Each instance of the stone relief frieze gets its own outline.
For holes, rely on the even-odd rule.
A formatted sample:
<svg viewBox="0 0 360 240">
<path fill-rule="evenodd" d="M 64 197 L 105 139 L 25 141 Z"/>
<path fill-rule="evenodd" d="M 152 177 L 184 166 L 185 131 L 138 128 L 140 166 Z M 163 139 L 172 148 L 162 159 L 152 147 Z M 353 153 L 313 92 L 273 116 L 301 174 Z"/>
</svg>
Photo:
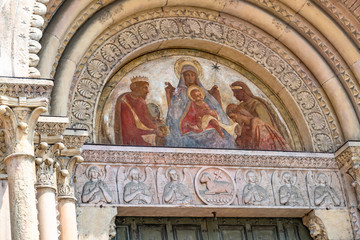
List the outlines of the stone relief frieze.
<svg viewBox="0 0 360 240">
<path fill-rule="evenodd" d="M 157 177 L 158 201 L 159 203 L 168 204 L 190 204 L 193 202 L 193 198 L 195 190 L 193 184 L 193 177 L 190 170 L 187 168 L 183 168 L 182 174 L 175 168 L 170 168 L 166 169 L 160 166 L 157 171 Z"/>
<path fill-rule="evenodd" d="M 338 145 L 338 140 L 341 136 L 332 121 L 328 115 L 323 115 L 324 107 L 329 110 L 323 101 L 320 105 L 317 98 L 320 93 L 314 95 L 314 86 L 310 87 L 306 83 L 302 84 L 304 77 L 299 75 L 287 61 L 284 61 L 282 57 L 271 49 L 268 46 L 246 32 L 245 27 L 240 22 L 231 26 L 221 25 L 208 20 L 193 18 L 173 17 L 165 19 L 155 19 L 137 23 L 116 33 L 110 37 L 101 45 L 89 59 L 85 65 L 79 76 L 79 82 L 77 86 L 86 79 L 90 79 L 98 86 L 98 90 L 92 92 L 93 94 L 97 93 L 98 98 L 105 83 L 105 78 L 115 66 L 119 64 L 119 61 L 136 48 L 155 41 L 161 41 L 165 39 L 182 37 L 187 37 L 203 39 L 209 41 L 221 42 L 226 45 L 235 49 L 251 58 L 262 65 L 282 83 L 286 87 L 300 107 L 305 117 L 309 122 L 310 130 L 312 134 L 312 139 L 314 143 L 315 151 L 327 152 L 334 149 L 334 145 L 333 138 Z M 93 141 L 94 136 L 93 125 L 93 115 L 95 111 L 95 100 L 87 98 L 77 91 L 83 92 L 87 90 L 75 87 L 75 92 L 71 109 L 71 121 L 73 126 L 83 124 L 92 133 L 89 141 Z M 108 43 L 120 43 L 116 46 L 119 50 L 120 56 L 117 61 L 110 61 L 112 57 L 102 57 L 109 47 Z M 138 31 L 143 28 L 145 24 L 153 26 L 158 34 L 147 34 L 146 37 L 138 37 Z M 183 30 L 181 26 L 184 21 L 191 22 L 194 26 L 195 31 Z M 234 40 L 234 36 L 240 36 L 237 41 Z M 197 30 L 200 34 L 194 34 Z M 305 72 L 301 71 L 303 76 Z"/>
<path fill-rule="evenodd" d="M 87 174 L 86 174 L 89 180 L 84 184 L 82 192 L 81 201 L 87 203 L 95 203 L 93 204 L 102 203 L 111 203 L 112 201 L 112 197 L 109 188 L 106 183 L 102 180 L 101 179 L 105 174 L 104 172 L 100 172 L 98 168 L 95 166 L 91 166 L 86 170 Z M 114 178 L 114 176 L 111 171 L 113 170 L 108 168 L 106 168 L 108 173 L 108 177 L 111 178 L 110 174 Z"/>
<path fill-rule="evenodd" d="M 305 175 L 300 171 L 295 172 L 283 171 L 275 171 L 272 177 L 272 182 L 274 186 L 274 194 L 275 200 L 277 205 L 292 206 L 309 206 L 309 200 L 304 196 L 307 196 L 307 189 L 303 186 L 306 186 L 305 181 Z"/>
<path fill-rule="evenodd" d="M 274 203 L 272 194 L 271 183 L 271 179 L 265 171 L 245 170 L 236 170 L 236 182 L 238 189 L 238 194 L 237 192 L 238 200 L 238 205 L 252 205 L 256 206 L 273 205 Z"/>
<path fill-rule="evenodd" d="M 155 177 L 152 169 L 147 166 L 144 170 L 145 174 L 144 175 L 138 167 L 133 167 L 129 168 L 125 173 L 125 167 L 120 167 L 118 173 L 117 177 L 118 183 L 117 181 L 119 193 L 118 195 L 119 197 L 119 202 L 122 202 L 130 204 L 149 204 L 154 202 L 155 194 Z"/>
<path fill-rule="evenodd" d="M 310 197 L 310 201 L 313 206 L 329 208 L 336 206 L 340 206 L 342 203 L 342 199 L 339 198 L 342 194 L 338 191 L 339 187 L 334 187 L 339 184 L 340 184 L 338 175 L 334 173 L 314 172 L 308 172 L 306 177 L 307 181 L 308 192 Z"/>
<path fill-rule="evenodd" d="M 187 165 L 151 164 L 107 164 L 86 162 L 78 165 L 75 174 L 77 180 L 75 184 L 76 194 L 79 204 L 124 205 L 135 205 L 139 206 L 154 205 L 182 205 L 197 206 L 204 205 L 219 206 L 226 205 L 244 207 L 269 206 L 279 208 L 285 207 L 300 208 L 330 208 L 345 207 L 345 201 L 343 197 L 343 191 L 338 170 L 315 170 L 308 168 L 289 169 L 254 167 L 216 166 Z"/>
<path fill-rule="evenodd" d="M 199 197 L 205 204 L 212 205 L 226 205 L 231 204 L 234 200 L 235 196 L 235 184 L 233 179 L 230 175 L 225 169 L 216 167 L 206 167 L 197 172 L 195 180 L 195 188 L 197 193 Z"/>
</svg>

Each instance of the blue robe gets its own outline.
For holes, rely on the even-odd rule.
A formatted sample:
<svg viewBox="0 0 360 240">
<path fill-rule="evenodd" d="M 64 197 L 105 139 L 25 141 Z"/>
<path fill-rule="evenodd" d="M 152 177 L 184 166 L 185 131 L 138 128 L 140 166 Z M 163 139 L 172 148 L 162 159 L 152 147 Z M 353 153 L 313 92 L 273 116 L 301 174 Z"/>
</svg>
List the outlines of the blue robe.
<svg viewBox="0 0 360 240">
<path fill-rule="evenodd" d="M 180 121 L 186 109 L 188 104 L 191 102 L 186 93 L 187 89 L 185 82 L 181 76 L 180 82 L 178 86 L 175 91 L 170 104 L 166 120 L 166 124 L 169 128 L 170 132 L 166 139 L 166 146 L 177 147 L 186 147 L 209 148 L 236 148 L 235 142 L 232 136 L 222 129 L 225 136 L 223 139 L 215 129 L 207 129 L 200 133 L 190 132 L 182 135 L 180 129 Z M 203 89 L 205 93 L 205 97 L 204 102 L 206 102 L 210 108 L 218 113 L 220 120 L 223 124 L 229 125 L 229 121 L 225 113 L 216 99 L 207 92 L 199 82 L 198 86 Z"/>
</svg>

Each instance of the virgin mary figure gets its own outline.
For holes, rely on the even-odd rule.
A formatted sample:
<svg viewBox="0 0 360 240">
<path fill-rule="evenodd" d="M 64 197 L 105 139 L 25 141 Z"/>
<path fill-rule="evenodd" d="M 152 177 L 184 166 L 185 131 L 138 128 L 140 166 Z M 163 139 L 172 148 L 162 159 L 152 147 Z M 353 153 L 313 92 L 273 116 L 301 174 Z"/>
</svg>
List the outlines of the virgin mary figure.
<svg viewBox="0 0 360 240">
<path fill-rule="evenodd" d="M 181 130 L 181 123 L 188 111 L 191 101 L 188 96 L 187 91 L 188 87 L 195 85 L 202 89 L 205 95 L 203 101 L 207 104 L 209 108 L 217 113 L 219 122 L 223 125 L 230 125 L 229 120 L 217 100 L 202 86 L 201 81 L 203 78 L 203 73 L 199 62 L 191 58 L 179 58 L 175 64 L 175 73 L 180 80 L 178 85 L 175 89 L 170 85 L 164 90 L 166 90 L 169 107 L 166 119 L 166 124 L 169 128 L 170 132 L 166 139 L 166 146 L 179 147 L 191 147 L 214 148 L 235 148 L 235 143 L 233 137 L 226 131 L 222 129 L 224 137 L 217 132 L 215 128 L 208 128 L 203 131 L 189 131 L 185 133 Z"/>
</svg>

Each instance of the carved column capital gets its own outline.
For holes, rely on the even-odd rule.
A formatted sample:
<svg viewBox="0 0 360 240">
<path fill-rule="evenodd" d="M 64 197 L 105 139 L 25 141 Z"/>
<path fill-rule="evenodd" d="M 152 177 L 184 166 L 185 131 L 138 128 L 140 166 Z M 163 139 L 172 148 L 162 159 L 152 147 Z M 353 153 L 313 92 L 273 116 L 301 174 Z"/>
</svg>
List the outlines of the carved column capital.
<svg viewBox="0 0 360 240">
<path fill-rule="evenodd" d="M 349 141 L 338 150 L 335 152 L 335 156 L 340 169 L 344 170 L 345 172 L 349 170 L 351 168 L 355 168 L 357 172 L 358 171 L 360 164 L 360 142 L 350 141 Z"/>
<path fill-rule="evenodd" d="M 80 156 L 81 152 L 81 148 L 85 142 L 88 135 L 87 131 L 83 130 L 71 129 L 65 129 L 63 143 L 65 147 L 64 149 L 60 151 L 60 156 L 56 159 L 59 165 L 57 173 L 58 187 L 58 198 L 65 198 L 72 199 L 76 201 L 74 193 L 74 171 L 76 163 L 80 163 L 84 161 L 83 157 Z"/>
<path fill-rule="evenodd" d="M 55 184 L 55 180 L 54 171 L 59 165 L 55 159 L 61 150 L 65 148 L 64 143 L 58 143 L 51 145 L 45 142 L 41 142 L 38 146 L 35 151 L 36 174 L 37 179 L 36 186 L 38 188 L 51 188 L 56 189 Z"/>
<path fill-rule="evenodd" d="M 37 179 L 36 188 L 51 188 L 56 190 L 55 181 L 55 168 L 60 167 L 56 159 L 60 154 L 61 150 L 65 149 L 65 145 L 61 142 L 63 139 L 63 135 L 66 126 L 69 122 L 68 118 L 66 117 L 40 116 L 36 126 L 34 140 L 36 144 L 35 152 L 36 174 Z"/>
<path fill-rule="evenodd" d="M 310 213 L 303 217 L 303 224 L 309 229 L 311 237 L 314 239 L 321 240 L 328 240 L 329 238 L 325 226 L 320 218 L 315 215 L 314 211 L 310 212 Z"/>
<path fill-rule="evenodd" d="M 7 145 L 7 154 L 16 153 L 34 155 L 33 142 L 33 138 L 35 129 L 39 116 L 47 111 L 47 107 L 53 83 L 52 81 L 46 80 L 23 79 L 19 78 L 12 78 L 0 77 L 0 120 L 4 129 L 5 141 Z"/>
<path fill-rule="evenodd" d="M 359 211 L 360 209 L 360 142 L 354 141 L 349 141 L 338 150 L 335 154 L 336 159 L 340 169 L 345 173 L 347 173 L 351 176 L 352 180 L 353 180 L 352 185 L 355 189 L 357 197 L 358 207 Z"/>
</svg>

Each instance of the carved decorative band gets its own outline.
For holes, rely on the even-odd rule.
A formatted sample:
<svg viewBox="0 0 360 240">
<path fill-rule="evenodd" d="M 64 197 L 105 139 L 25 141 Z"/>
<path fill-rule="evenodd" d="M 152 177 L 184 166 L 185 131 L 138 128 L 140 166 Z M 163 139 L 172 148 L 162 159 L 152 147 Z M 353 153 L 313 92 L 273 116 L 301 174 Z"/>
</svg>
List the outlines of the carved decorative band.
<svg viewBox="0 0 360 240">
<path fill-rule="evenodd" d="M 234 154 L 224 154 L 219 152 L 218 155 L 215 150 L 213 154 L 205 153 L 154 152 L 147 151 L 143 152 L 115 151 L 107 150 L 85 150 L 82 154 L 86 162 L 126 163 L 135 164 L 142 164 L 146 163 L 151 164 L 167 164 L 186 165 L 190 164 L 205 165 L 211 165 L 216 166 L 220 165 L 224 166 L 259 167 L 271 167 L 294 168 L 313 168 L 334 169 L 338 169 L 338 167 L 335 159 L 326 154 L 327 157 L 311 157 L 311 153 L 307 156 L 265 155 L 245 155 L 247 151 L 234 151 Z"/>
<path fill-rule="evenodd" d="M 0 77 L 0 95 L 17 98 L 19 97 L 34 98 L 40 98 L 38 97 L 49 98 L 53 87 L 53 82 L 49 80 L 45 80 L 27 79 L 16 78 Z"/>
</svg>

